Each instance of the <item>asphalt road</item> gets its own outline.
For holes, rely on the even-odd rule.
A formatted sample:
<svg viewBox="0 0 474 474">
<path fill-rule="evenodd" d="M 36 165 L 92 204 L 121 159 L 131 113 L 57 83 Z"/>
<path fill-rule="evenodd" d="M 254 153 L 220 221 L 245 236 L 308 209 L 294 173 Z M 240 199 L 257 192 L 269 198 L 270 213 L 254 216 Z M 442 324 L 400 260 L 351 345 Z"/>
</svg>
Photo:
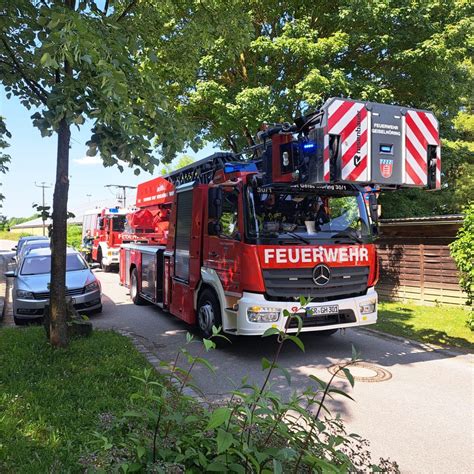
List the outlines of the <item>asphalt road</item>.
<svg viewBox="0 0 474 474">
<path fill-rule="evenodd" d="M 292 372 L 292 384 L 290 388 L 282 375 L 276 374 L 273 381 L 275 390 L 287 395 L 293 390 L 302 390 L 311 383 L 307 376 L 313 374 L 326 380 L 330 377 L 328 366 L 350 358 L 352 343 L 360 351 L 364 360 L 385 368 L 393 377 L 383 382 L 357 382 L 353 391 L 345 380 L 339 380 L 337 384 L 348 389 L 355 401 L 340 399 L 331 405 L 332 410 L 341 414 L 349 431 L 357 433 L 370 441 L 374 462 L 379 456 L 398 461 L 402 472 L 427 473 L 471 473 L 474 464 L 473 427 L 473 355 L 443 351 L 429 351 L 403 341 L 392 340 L 359 330 L 352 330 L 326 338 L 306 333 L 302 338 L 306 349 L 305 354 L 291 343 L 282 350 L 280 364 Z M 153 345 L 155 354 L 162 360 L 172 360 L 185 341 L 185 335 L 191 328 L 153 306 L 135 306 L 131 304 L 127 290 L 118 284 L 118 274 L 97 272 L 104 294 L 104 312 L 92 318 L 97 328 L 121 328 L 134 333 Z M 199 367 L 194 371 L 195 381 L 209 398 L 220 399 L 246 375 L 250 382 L 262 382 L 264 374 L 261 369 L 261 357 L 272 357 L 276 343 L 269 338 L 233 338 L 232 343 L 208 354 L 207 358 L 216 368 L 216 376 Z M 369 376 L 374 372 L 356 369 L 354 375 Z M 200 346 L 196 343 L 193 350 L 200 351 Z"/>
</svg>

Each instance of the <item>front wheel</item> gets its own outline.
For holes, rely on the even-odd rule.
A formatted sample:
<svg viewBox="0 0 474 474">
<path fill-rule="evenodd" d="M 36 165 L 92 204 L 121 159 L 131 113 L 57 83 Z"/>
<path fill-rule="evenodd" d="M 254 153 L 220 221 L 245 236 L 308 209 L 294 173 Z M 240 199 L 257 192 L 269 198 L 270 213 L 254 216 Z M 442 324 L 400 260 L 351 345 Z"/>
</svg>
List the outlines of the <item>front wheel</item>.
<svg viewBox="0 0 474 474">
<path fill-rule="evenodd" d="M 101 267 L 101 269 L 105 272 L 110 272 L 111 270 L 111 265 L 108 265 L 104 264 L 104 260 L 102 252 L 102 250 L 99 246 L 98 255 L 98 261 Z"/>
<path fill-rule="evenodd" d="M 132 300 L 132 302 L 136 305 L 143 305 L 147 302 L 140 296 L 138 286 L 138 273 L 136 268 L 134 268 L 131 273 L 130 286 L 130 296 Z"/>
<path fill-rule="evenodd" d="M 203 337 L 208 338 L 212 336 L 212 326 L 218 327 L 222 325 L 221 311 L 219 302 L 214 292 L 206 288 L 201 294 L 198 301 L 197 316 L 198 327 Z"/>
</svg>

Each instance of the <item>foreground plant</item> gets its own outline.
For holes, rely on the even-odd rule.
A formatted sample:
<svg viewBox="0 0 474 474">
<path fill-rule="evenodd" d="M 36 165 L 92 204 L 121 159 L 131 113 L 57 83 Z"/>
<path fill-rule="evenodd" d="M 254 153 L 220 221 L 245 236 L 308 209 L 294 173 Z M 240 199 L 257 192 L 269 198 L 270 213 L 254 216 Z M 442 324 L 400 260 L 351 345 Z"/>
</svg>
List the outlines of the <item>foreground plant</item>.
<svg viewBox="0 0 474 474">
<path fill-rule="evenodd" d="M 144 389 L 132 397 L 132 408 L 109 428 L 95 434 L 96 439 L 90 446 L 94 450 L 93 463 L 86 457 L 83 463 L 90 468 L 119 469 L 123 472 L 223 472 L 250 473 L 378 471 L 399 472 L 396 464 L 382 459 L 378 465 L 372 464 L 367 441 L 354 434 L 348 435 L 339 416 L 332 417 L 326 404 L 328 397 L 341 396 L 352 399 L 347 393 L 331 386 L 334 379 L 341 370 L 353 387 L 354 380 L 348 368 L 360 358 L 354 347 L 351 359 L 342 365 L 327 383 L 313 375 L 309 376 L 310 385 L 301 393 L 295 392 L 286 400 L 272 388 L 272 376 L 276 370 L 282 372 L 291 384 L 291 374 L 277 363 L 283 346 L 290 341 L 304 351 L 304 345 L 299 337 L 302 321 L 298 314 L 299 308 L 294 314 L 286 313 L 285 329 L 271 328 L 262 337 L 276 337 L 276 348 L 272 361 L 262 358 L 262 369 L 267 372 L 261 386 L 249 384 L 244 379 L 239 388 L 231 391 L 227 400 L 220 404 L 198 401 L 184 394 L 187 386 L 199 390 L 192 380 L 192 369 L 200 364 L 214 372 L 214 367 L 201 355 L 193 355 L 188 347 L 197 341 L 188 333 L 186 344 L 178 353 L 174 361 L 165 365 L 169 376 L 162 382 L 153 380 L 151 370 L 145 370 L 140 380 Z M 215 327 L 212 338 L 202 341 L 202 352 L 215 349 L 217 339 L 224 338 Z M 288 334 L 287 330 L 292 319 L 298 320 L 299 329 L 296 335 Z M 187 362 L 186 369 L 177 365 L 183 356 Z M 308 302 L 301 298 L 301 308 Z"/>
</svg>

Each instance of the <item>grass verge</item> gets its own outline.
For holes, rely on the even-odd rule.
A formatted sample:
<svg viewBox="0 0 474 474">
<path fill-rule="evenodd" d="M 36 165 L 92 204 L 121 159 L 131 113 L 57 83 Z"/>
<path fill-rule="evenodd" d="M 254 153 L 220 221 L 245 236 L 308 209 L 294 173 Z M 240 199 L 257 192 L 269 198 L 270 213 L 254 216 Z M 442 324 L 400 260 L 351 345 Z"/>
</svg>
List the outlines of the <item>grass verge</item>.
<svg viewBox="0 0 474 474">
<path fill-rule="evenodd" d="M 90 338 L 73 340 L 67 350 L 54 350 L 47 344 L 42 326 L 23 329 L 5 328 L 0 330 L 0 473 L 77 472 L 83 471 L 78 461 L 90 441 L 92 431 L 101 429 L 101 419 L 122 413 L 129 403 L 130 395 L 140 389 L 140 383 L 130 375 L 142 373 L 149 364 L 138 352 L 128 339 L 113 332 L 95 331 Z"/>
<path fill-rule="evenodd" d="M 4 231 L 0 231 L 0 240 L 8 240 L 17 242 L 21 237 L 31 235 L 28 233 L 12 232 Z"/>
<path fill-rule="evenodd" d="M 396 302 L 382 302 L 379 306 L 378 321 L 374 329 L 398 336 L 414 339 L 421 342 L 442 345 L 446 345 L 474 350 L 474 333 L 465 325 L 469 315 L 469 311 L 462 308 L 443 306 L 435 307 L 421 306 Z"/>
</svg>

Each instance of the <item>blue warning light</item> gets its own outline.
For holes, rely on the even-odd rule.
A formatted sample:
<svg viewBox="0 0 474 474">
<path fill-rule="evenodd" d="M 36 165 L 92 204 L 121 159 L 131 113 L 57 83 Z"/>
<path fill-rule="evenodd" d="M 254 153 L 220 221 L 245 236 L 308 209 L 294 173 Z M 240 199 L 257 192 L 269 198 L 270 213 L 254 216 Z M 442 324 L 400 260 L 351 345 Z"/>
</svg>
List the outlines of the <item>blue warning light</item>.
<svg viewBox="0 0 474 474">
<path fill-rule="evenodd" d="M 303 150 L 308 151 L 312 151 L 316 150 L 317 146 L 316 143 L 312 142 L 307 142 L 303 144 Z"/>
</svg>

